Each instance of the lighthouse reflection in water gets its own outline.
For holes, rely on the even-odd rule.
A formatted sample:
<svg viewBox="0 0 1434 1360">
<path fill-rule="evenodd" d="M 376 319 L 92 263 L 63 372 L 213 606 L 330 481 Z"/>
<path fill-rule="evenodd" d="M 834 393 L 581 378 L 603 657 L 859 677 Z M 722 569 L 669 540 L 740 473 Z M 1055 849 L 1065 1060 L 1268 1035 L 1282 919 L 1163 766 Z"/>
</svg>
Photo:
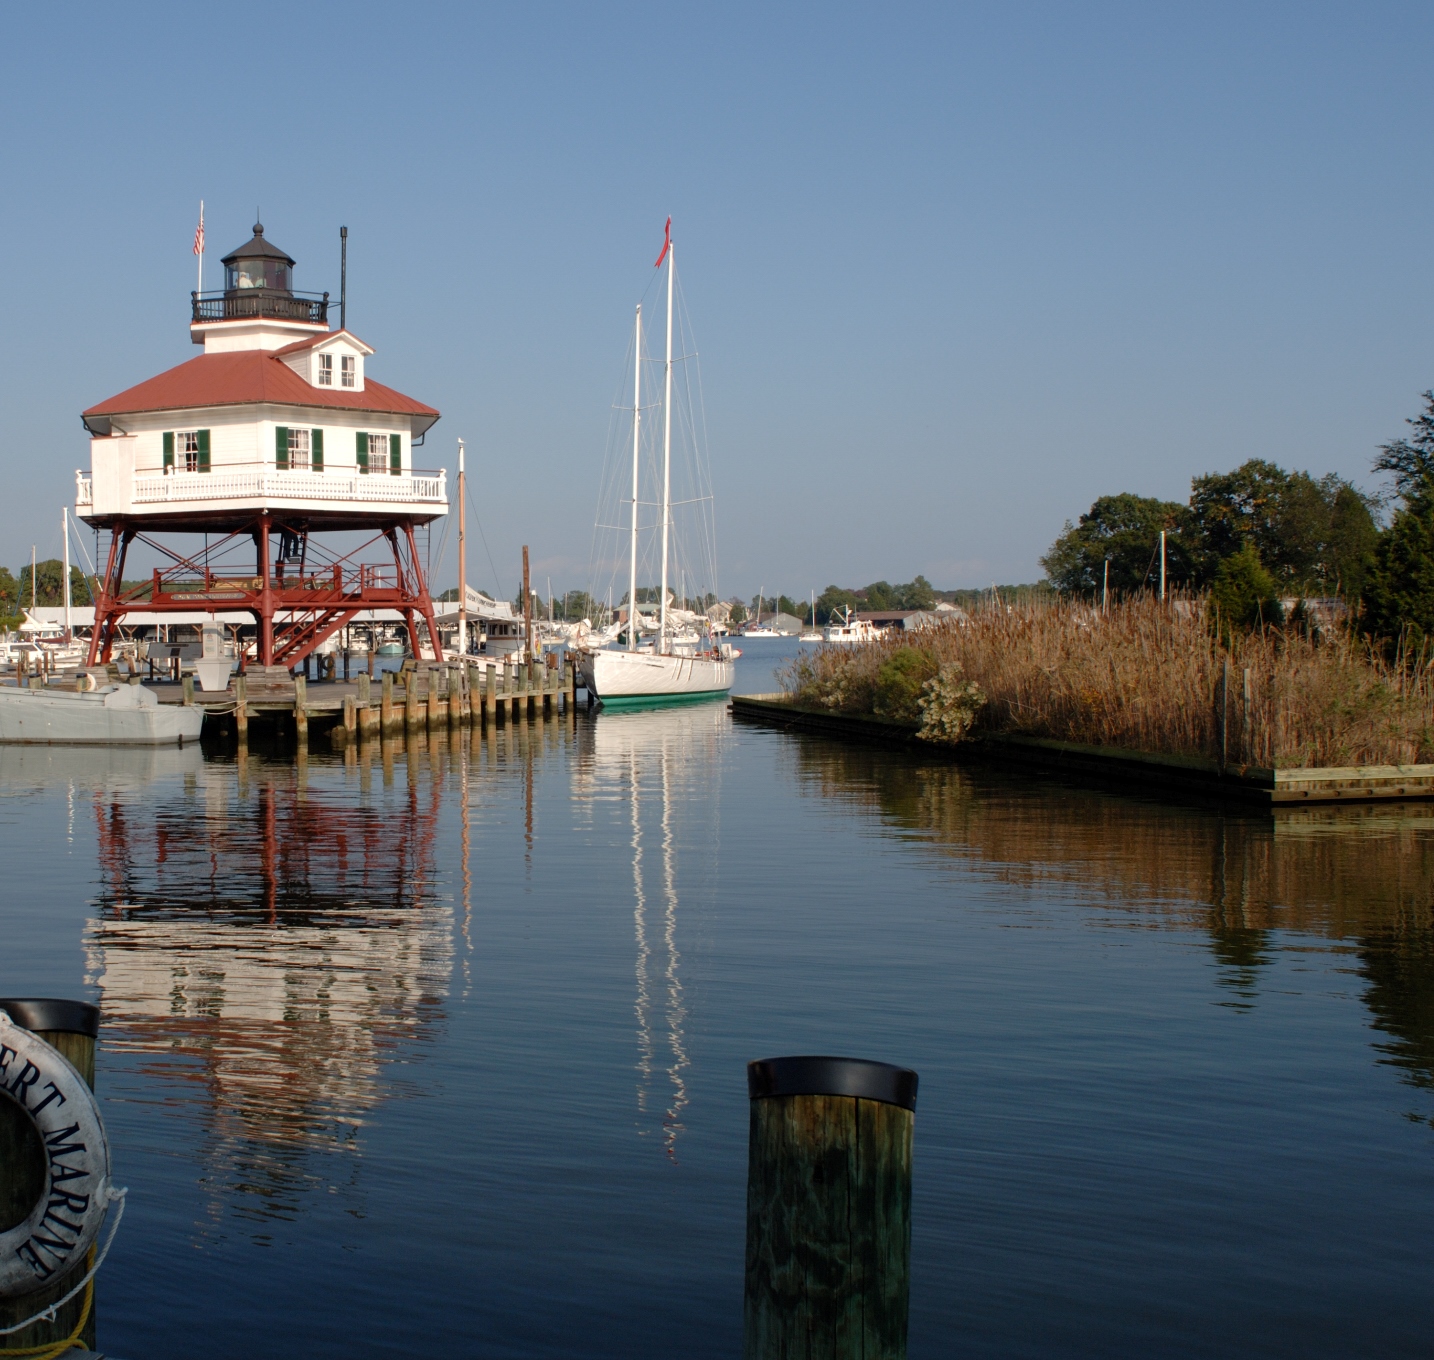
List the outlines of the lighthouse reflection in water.
<svg viewBox="0 0 1434 1360">
<path fill-rule="evenodd" d="M 164 763 L 159 794 L 135 798 L 136 775 L 123 771 L 92 792 L 102 889 L 86 939 L 87 980 L 98 988 L 108 1053 L 131 1055 L 170 1111 L 200 1122 L 211 1216 L 227 1205 L 246 1217 L 290 1216 L 317 1183 L 306 1162 L 314 1152 L 355 1152 L 368 1113 L 396 1089 L 382 1071 L 397 1049 L 442 1024 L 453 959 L 453 907 L 432 893 L 434 838 L 446 791 L 442 779 L 411 780 L 389 798 L 370 802 L 332 778 L 310 787 L 305 764 L 280 763 L 206 764 L 197 749 L 143 757 Z M 327 1164 L 320 1180 L 334 1181 L 336 1168 Z"/>
</svg>

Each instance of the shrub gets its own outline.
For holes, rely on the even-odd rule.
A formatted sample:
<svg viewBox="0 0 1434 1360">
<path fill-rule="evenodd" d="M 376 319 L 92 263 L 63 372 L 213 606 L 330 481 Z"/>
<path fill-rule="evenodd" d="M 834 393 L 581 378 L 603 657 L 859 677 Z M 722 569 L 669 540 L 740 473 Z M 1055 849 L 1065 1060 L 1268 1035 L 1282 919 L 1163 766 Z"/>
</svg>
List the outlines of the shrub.
<svg viewBox="0 0 1434 1360">
<path fill-rule="evenodd" d="M 978 685 L 966 679 L 960 662 L 948 662 L 940 667 L 935 676 L 924 682 L 919 703 L 921 725 L 917 735 L 921 739 L 935 743 L 953 745 L 965 739 L 987 699 Z"/>
<path fill-rule="evenodd" d="M 910 646 L 900 646 L 878 668 L 875 682 L 872 709 L 875 716 L 892 722 L 917 723 L 922 719 L 921 702 L 925 685 L 937 675 L 937 665 L 931 656 Z"/>
</svg>

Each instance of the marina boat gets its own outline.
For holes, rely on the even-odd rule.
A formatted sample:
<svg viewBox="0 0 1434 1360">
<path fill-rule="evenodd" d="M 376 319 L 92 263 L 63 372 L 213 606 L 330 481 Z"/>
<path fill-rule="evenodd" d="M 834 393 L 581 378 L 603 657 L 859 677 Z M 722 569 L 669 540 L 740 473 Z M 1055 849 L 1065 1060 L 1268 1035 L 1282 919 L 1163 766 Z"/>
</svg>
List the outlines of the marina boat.
<svg viewBox="0 0 1434 1360">
<path fill-rule="evenodd" d="M 704 639 L 690 629 L 697 616 L 672 609 L 672 593 L 669 589 L 673 501 L 672 482 L 674 254 L 669 219 L 657 268 L 666 260 L 666 355 L 664 367 L 663 422 L 660 511 L 660 581 L 656 635 L 644 646 L 639 622 L 631 619 L 623 634 L 625 646 L 591 647 L 576 651 L 579 680 L 604 706 L 699 701 L 728 694 L 734 679 L 733 649 L 707 633 Z M 630 611 L 637 614 L 642 425 L 642 307 L 636 309 L 633 368 L 632 453 L 627 596 Z"/>
<path fill-rule="evenodd" d="M 0 687 L 0 743 L 64 743 L 120 745 L 166 745 L 198 740 L 204 719 L 204 708 L 177 704 L 161 705 L 154 692 L 136 684 L 106 685 L 89 692 L 64 691 L 47 688 Z"/>
<path fill-rule="evenodd" d="M 855 619 L 848 608 L 842 622 L 833 622 L 824 630 L 823 640 L 830 644 L 841 644 L 850 645 L 875 641 L 880 633 L 869 620 Z"/>
</svg>

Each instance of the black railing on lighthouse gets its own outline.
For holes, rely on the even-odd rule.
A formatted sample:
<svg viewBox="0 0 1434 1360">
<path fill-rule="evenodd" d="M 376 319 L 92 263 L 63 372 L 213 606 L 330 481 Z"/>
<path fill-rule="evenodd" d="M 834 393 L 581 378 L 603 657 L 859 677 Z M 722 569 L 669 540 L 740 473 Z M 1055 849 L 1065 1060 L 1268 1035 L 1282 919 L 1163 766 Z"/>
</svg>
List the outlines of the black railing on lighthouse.
<svg viewBox="0 0 1434 1360">
<path fill-rule="evenodd" d="M 268 318 L 328 325 L 329 293 L 317 294 L 281 293 L 263 289 L 206 293 L 191 292 L 193 322 L 204 322 Z"/>
</svg>

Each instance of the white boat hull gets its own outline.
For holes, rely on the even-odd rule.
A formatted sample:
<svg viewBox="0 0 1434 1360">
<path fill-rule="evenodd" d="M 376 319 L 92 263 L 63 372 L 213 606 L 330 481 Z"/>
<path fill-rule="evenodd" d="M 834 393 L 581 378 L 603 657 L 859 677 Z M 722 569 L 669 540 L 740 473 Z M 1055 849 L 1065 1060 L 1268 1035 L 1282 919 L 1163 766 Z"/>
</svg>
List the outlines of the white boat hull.
<svg viewBox="0 0 1434 1360">
<path fill-rule="evenodd" d="M 0 743 L 62 743 L 124 745 L 166 745 L 199 740 L 205 712 L 198 706 L 160 705 L 156 695 L 141 686 L 110 685 L 88 693 L 0 686 Z"/>
<path fill-rule="evenodd" d="M 628 700 L 693 698 L 726 693 L 733 683 L 734 666 L 731 660 L 699 655 L 660 655 L 655 653 L 612 650 L 596 650 L 577 654 L 580 680 L 596 697 L 605 702 Z"/>
</svg>

